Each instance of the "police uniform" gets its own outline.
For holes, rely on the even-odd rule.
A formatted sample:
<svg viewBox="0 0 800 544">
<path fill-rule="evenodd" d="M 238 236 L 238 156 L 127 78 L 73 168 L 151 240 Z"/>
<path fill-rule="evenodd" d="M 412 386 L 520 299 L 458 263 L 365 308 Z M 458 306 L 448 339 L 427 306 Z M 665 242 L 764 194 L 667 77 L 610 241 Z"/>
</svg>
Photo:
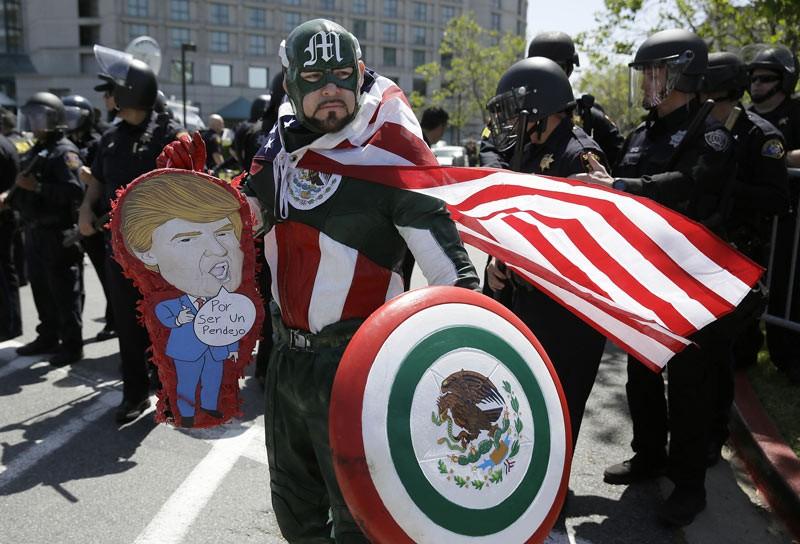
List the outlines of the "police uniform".
<svg viewBox="0 0 800 544">
<path fill-rule="evenodd" d="M 730 338 L 713 323 L 689 338 L 695 342 L 673 357 L 667 367 L 669 373 L 668 390 L 669 406 L 665 400 L 663 376 L 652 371 L 632 356 L 628 357 L 626 390 L 633 426 L 632 448 L 636 454 L 632 462 L 634 470 L 657 473 L 660 467 L 666 467 L 668 475 L 678 488 L 705 497 L 704 481 L 706 466 L 708 415 L 712 409 L 710 387 L 714 379 L 714 365 L 727 364 L 723 359 Z M 648 197 L 718 231 L 722 228 L 721 213 L 724 196 L 730 189 L 734 174 L 734 146 L 730 133 L 709 115 L 704 126 L 686 146 L 675 163 L 673 158 L 699 108 L 698 102 L 693 101 L 660 118 L 652 111 L 646 120 L 628 137 L 621 159 L 613 172 L 617 178 L 614 188 Z M 606 481 L 613 483 L 629 483 L 610 479 L 609 468 L 606 472 Z M 665 453 L 669 432 L 669 453 Z"/>
<path fill-rule="evenodd" d="M 216 168 L 217 165 L 214 159 L 214 154 L 218 154 L 222 155 L 223 152 L 221 136 L 213 129 L 206 129 L 201 134 L 206 147 L 206 169 L 210 171 Z"/>
<path fill-rule="evenodd" d="M 141 124 L 133 125 L 123 120 L 103 134 L 98 151 L 91 168 L 93 176 L 102 183 L 104 192 L 101 213 L 110 211 L 110 202 L 116 198 L 116 191 L 125 186 L 139 176 L 154 169 L 157 157 L 165 145 L 175 139 L 181 128 L 167 116 L 151 111 Z M 141 297 L 131 280 L 125 277 L 118 263 L 114 259 L 109 236 L 106 232 L 106 253 L 105 266 L 112 307 L 119 339 L 123 384 L 123 397 L 127 402 L 135 404 L 147 398 L 148 394 L 147 358 L 146 351 L 150 344 L 146 330 L 138 321 L 137 305 Z"/>
<path fill-rule="evenodd" d="M 106 253 L 105 236 L 101 230 L 92 235 L 81 239 L 81 245 L 89 258 L 96 272 L 106 299 L 105 321 L 104 330 L 108 333 L 116 330 L 114 316 L 110 300 L 111 296 L 106 277 L 105 268 L 105 257 Z M 72 140 L 78 147 L 82 162 L 86 165 L 92 165 L 101 141 L 101 135 L 92 129 L 78 136 L 72 136 Z M 97 202 L 93 211 L 98 218 L 103 217 L 105 205 L 103 202 Z M 98 338 L 102 337 L 102 333 Z"/>
<path fill-rule="evenodd" d="M 609 164 L 615 164 L 623 147 L 625 139 L 614 122 L 607 116 L 601 107 L 594 102 L 594 97 L 590 95 L 585 95 L 580 99 L 591 103 L 590 107 L 582 107 L 580 100 L 576 110 L 576 122 L 599 147 L 604 153 Z"/>
<path fill-rule="evenodd" d="M 794 243 L 794 234 L 798 211 L 798 200 L 800 196 L 800 185 L 796 181 L 790 184 L 790 198 L 791 212 L 779 216 L 777 236 L 775 242 L 768 308 L 769 314 L 785 318 L 789 284 L 793 283 L 793 298 L 788 317 L 791 321 L 800 322 L 800 263 L 795 269 L 795 276 L 790 279 L 790 269 Z M 772 362 L 780 369 L 791 374 L 793 381 L 800 383 L 800 333 L 766 322 L 767 344 Z M 788 97 L 772 111 L 758 114 L 763 118 L 773 124 L 784 135 L 786 150 L 800 149 L 800 97 Z"/>
<path fill-rule="evenodd" d="M 19 284 L 13 251 L 13 244 L 17 229 L 17 223 L 15 212 L 9 208 L 0 208 L 0 341 L 16 337 L 22 333 L 21 311 L 19 295 Z M 19 157 L 13 143 L 7 138 L 0 134 L 0 193 L 7 191 L 14 185 L 19 168 Z"/>
<path fill-rule="evenodd" d="M 82 315 L 83 293 L 82 251 L 78 243 L 63 247 L 64 232 L 72 229 L 76 223 L 78 206 L 83 196 L 83 184 L 79 181 L 77 172 L 82 164 L 77 147 L 60 132 L 53 132 L 29 151 L 22 163 L 36 178 L 36 188 L 32 191 L 15 187 L 10 198 L 12 207 L 19 212 L 25 231 L 25 248 L 30 284 L 40 322 L 37 328 L 39 347 L 60 345 L 58 351 L 74 355 L 82 353 Z"/>
<path fill-rule="evenodd" d="M 572 444 L 576 444 L 586 403 L 593 386 L 605 346 L 605 337 L 563 306 L 524 280 L 514 275 L 510 308 L 533 332 L 541 343 L 553 364 L 566 396 L 572 429 Z M 591 171 L 588 161 L 590 157 L 605 165 L 606 159 L 598 144 L 579 127 L 573 125 L 571 118 L 565 117 L 542 145 L 527 144 L 524 149 L 520 172 L 562 177 Z"/>
<path fill-rule="evenodd" d="M 269 131 L 272 127 L 271 125 L 265 127 L 262 120 L 253 122 L 249 121 L 244 121 L 237 127 L 232 145 L 238 156 L 243 170 L 249 170 L 252 161 L 257 152 L 265 145 Z"/>
</svg>

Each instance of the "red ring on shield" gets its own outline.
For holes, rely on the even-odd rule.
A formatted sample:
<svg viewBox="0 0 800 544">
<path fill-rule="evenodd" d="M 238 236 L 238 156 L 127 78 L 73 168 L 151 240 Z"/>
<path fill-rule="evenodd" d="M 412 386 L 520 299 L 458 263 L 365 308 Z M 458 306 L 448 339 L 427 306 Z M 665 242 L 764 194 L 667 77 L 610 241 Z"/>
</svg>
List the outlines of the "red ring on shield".
<svg viewBox="0 0 800 544">
<path fill-rule="evenodd" d="M 353 516 L 369 539 L 377 543 L 410 543 L 414 542 L 393 517 L 383 502 L 370 474 L 366 458 L 361 417 L 367 380 L 374 360 L 387 339 L 397 327 L 418 312 L 442 304 L 458 303 L 476 306 L 493 312 L 508 322 L 525 337 L 540 355 L 555 385 L 564 418 L 565 462 L 555 500 L 540 525 L 526 542 L 539 543 L 545 539 L 554 525 L 566 495 L 572 455 L 571 430 L 566 401 L 556 372 L 538 340 L 521 320 L 498 302 L 477 292 L 457 287 L 434 286 L 408 292 L 389 301 L 371 315 L 359 329 L 350 342 L 342 358 L 334 381 L 329 411 L 329 430 L 335 473 L 344 498 Z"/>
</svg>

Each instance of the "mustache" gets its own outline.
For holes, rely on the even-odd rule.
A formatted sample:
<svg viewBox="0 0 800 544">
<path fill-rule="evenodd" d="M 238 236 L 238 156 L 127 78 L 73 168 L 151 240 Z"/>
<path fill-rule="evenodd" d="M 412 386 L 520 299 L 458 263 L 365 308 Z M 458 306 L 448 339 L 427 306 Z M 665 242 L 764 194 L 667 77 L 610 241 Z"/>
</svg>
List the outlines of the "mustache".
<svg viewBox="0 0 800 544">
<path fill-rule="evenodd" d="M 327 105 L 334 104 L 339 105 L 345 108 L 347 107 L 344 101 L 340 99 L 328 99 L 318 104 L 315 112 L 320 110 L 323 107 Z"/>
</svg>

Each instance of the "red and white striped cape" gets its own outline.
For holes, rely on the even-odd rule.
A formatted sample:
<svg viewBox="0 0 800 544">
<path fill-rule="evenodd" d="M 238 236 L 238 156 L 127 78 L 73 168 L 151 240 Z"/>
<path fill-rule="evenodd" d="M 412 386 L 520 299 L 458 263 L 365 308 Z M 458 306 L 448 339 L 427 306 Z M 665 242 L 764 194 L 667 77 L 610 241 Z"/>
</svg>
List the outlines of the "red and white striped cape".
<svg viewBox="0 0 800 544">
<path fill-rule="evenodd" d="M 690 343 L 686 337 L 733 310 L 755 285 L 763 270 L 697 223 L 650 200 L 575 181 L 487 168 L 440 167 L 422 138 L 421 129 L 402 91 L 390 80 L 379 75 L 365 88 L 358 116 L 340 132 L 323 135 L 311 145 L 293 152 L 290 161 L 300 168 L 345 175 L 431 195 L 445 201 L 464 241 L 504 261 L 507 265 L 654 370 L 662 369 L 672 356 Z M 287 102 L 281 108 L 281 120 L 292 115 L 291 105 Z"/>
</svg>

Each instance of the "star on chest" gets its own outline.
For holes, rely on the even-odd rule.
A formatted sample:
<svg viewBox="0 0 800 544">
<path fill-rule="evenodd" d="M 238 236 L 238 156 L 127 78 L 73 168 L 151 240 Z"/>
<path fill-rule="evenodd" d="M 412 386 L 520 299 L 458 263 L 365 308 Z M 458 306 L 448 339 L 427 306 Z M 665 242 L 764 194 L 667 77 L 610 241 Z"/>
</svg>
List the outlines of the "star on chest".
<svg viewBox="0 0 800 544">
<path fill-rule="evenodd" d="M 546 153 L 542 158 L 539 164 L 539 167 L 542 172 L 547 171 L 555 160 L 552 153 Z"/>
</svg>

